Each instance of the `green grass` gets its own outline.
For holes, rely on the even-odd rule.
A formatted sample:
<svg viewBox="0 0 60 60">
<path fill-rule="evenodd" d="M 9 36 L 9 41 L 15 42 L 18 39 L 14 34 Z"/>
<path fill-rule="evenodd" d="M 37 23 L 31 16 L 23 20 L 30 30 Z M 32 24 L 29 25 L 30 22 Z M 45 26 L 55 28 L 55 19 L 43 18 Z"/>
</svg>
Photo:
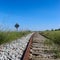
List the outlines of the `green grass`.
<svg viewBox="0 0 60 60">
<path fill-rule="evenodd" d="M 26 35 L 30 33 L 30 31 L 18 32 L 14 31 L 10 32 L 10 31 L 5 32 L 7 31 L 2 32 L 4 31 L 0 31 L 0 45 L 4 43 L 10 42 L 19 38 L 21 38 L 21 37 Z"/>
<path fill-rule="evenodd" d="M 51 42 L 55 42 L 53 43 L 60 45 L 60 31 L 46 31 L 39 33 L 46 37 L 50 39 L 51 40 L 53 41 Z"/>
<path fill-rule="evenodd" d="M 55 55 L 54 56 L 55 60 L 56 58 L 60 58 L 60 31 L 44 31 L 39 33 L 47 38 L 44 42 L 46 45 L 50 46 L 51 45 L 53 47 L 52 50 Z"/>
<path fill-rule="evenodd" d="M 48 45 L 52 45 L 53 43 L 51 40 L 47 39 L 44 41 L 44 44 Z"/>
</svg>

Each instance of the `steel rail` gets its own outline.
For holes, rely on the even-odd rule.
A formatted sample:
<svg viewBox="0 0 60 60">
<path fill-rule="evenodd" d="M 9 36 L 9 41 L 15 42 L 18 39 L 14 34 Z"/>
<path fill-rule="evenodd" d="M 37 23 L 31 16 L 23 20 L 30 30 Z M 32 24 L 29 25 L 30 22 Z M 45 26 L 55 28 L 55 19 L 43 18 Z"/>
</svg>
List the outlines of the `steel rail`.
<svg viewBox="0 0 60 60">
<path fill-rule="evenodd" d="M 33 38 L 33 37 L 35 33 L 30 37 L 28 44 L 27 42 L 27 44 L 26 48 L 22 56 L 21 60 L 29 60 L 30 54 L 30 50 Z"/>
</svg>

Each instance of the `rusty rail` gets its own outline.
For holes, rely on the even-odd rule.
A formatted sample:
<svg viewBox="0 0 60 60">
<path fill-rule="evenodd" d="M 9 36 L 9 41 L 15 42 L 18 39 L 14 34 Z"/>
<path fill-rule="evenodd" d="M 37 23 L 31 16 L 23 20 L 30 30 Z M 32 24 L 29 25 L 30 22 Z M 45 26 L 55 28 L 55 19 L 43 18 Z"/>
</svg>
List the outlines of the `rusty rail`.
<svg viewBox="0 0 60 60">
<path fill-rule="evenodd" d="M 30 46 L 31 48 L 32 41 L 34 34 L 33 34 L 30 39 L 27 45 L 22 57 L 21 60 L 29 60 L 30 50 Z"/>
</svg>

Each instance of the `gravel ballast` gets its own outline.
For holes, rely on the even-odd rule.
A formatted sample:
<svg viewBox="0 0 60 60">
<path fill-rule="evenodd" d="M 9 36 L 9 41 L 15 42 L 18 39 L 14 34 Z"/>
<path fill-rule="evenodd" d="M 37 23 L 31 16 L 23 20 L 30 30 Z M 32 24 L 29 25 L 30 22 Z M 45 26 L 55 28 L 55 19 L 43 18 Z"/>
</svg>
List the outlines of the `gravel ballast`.
<svg viewBox="0 0 60 60">
<path fill-rule="evenodd" d="M 29 41 L 29 40 L 33 33 L 29 34 L 27 36 L 23 37 L 20 39 L 15 40 L 10 43 L 8 43 L 0 45 L 0 60 L 21 60 L 21 58 L 25 49 L 26 49 L 27 44 Z"/>
</svg>

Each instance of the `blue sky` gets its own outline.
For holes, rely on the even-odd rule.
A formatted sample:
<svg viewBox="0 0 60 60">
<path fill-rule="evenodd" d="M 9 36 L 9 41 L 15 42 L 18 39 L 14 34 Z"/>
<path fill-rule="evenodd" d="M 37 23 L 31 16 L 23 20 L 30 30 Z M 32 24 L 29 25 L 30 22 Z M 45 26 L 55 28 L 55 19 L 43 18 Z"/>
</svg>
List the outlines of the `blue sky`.
<svg viewBox="0 0 60 60">
<path fill-rule="evenodd" d="M 20 28 L 18 29 L 23 29 L 38 30 L 43 30 L 55 28 L 53 29 L 58 28 L 60 27 L 60 0 L 0 0 L 0 26 L 1 26 L 5 29 L 14 29 L 14 24 L 16 23 L 20 24 Z"/>
</svg>

